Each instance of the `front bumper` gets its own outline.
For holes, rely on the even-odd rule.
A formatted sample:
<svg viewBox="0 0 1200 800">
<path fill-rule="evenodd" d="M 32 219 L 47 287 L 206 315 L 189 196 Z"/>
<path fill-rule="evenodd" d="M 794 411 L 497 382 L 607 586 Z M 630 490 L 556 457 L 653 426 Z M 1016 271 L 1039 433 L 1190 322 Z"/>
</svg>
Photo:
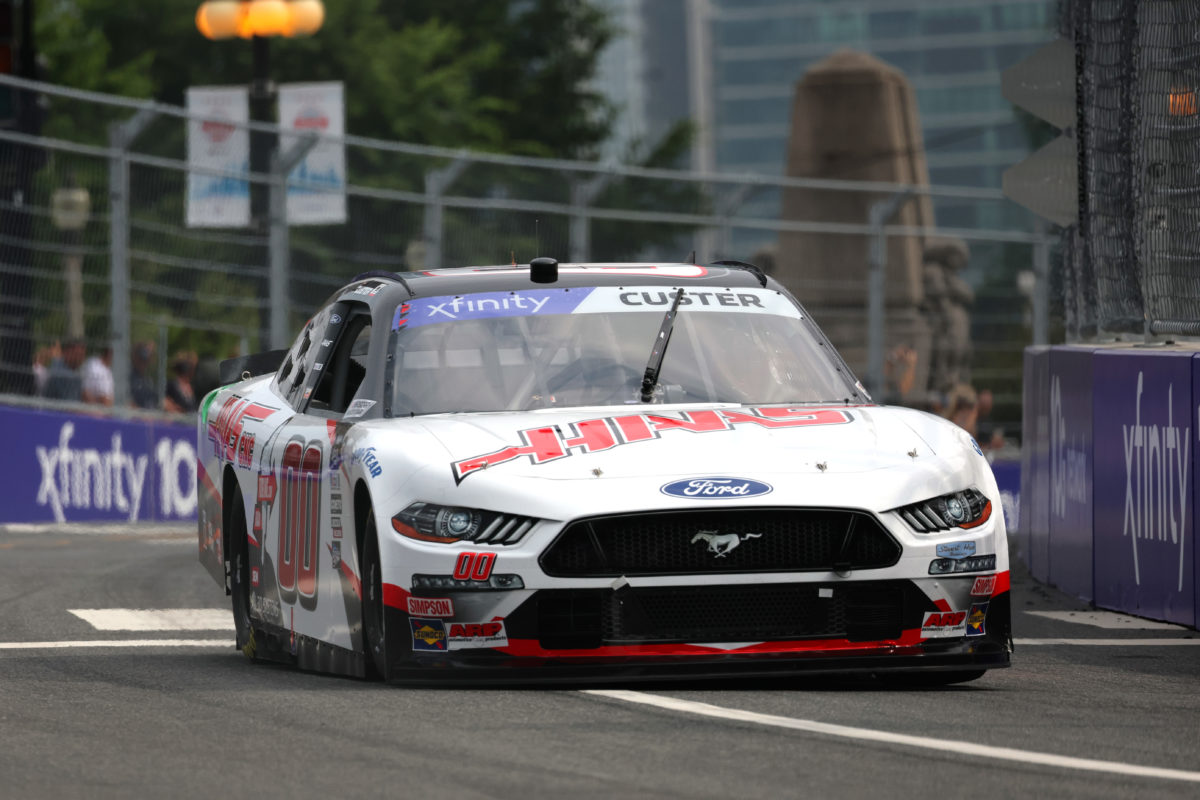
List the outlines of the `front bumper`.
<svg viewBox="0 0 1200 800">
<path fill-rule="evenodd" d="M 399 602 L 386 609 L 389 638 L 390 659 L 403 679 L 535 680 L 619 680 L 730 675 L 776 675 L 806 673 L 874 673 L 887 671 L 984 669 L 1009 666 L 1011 650 L 1011 616 L 1006 572 L 990 597 L 969 597 L 974 576 L 961 578 L 959 609 L 932 599 L 912 580 L 865 581 L 833 587 L 815 583 L 602 589 L 537 590 L 503 619 L 501 635 L 488 646 L 442 649 L 456 623 L 450 620 L 411 616 Z M 954 622 L 956 614 L 969 610 L 972 622 L 936 632 L 930 620 Z"/>
</svg>

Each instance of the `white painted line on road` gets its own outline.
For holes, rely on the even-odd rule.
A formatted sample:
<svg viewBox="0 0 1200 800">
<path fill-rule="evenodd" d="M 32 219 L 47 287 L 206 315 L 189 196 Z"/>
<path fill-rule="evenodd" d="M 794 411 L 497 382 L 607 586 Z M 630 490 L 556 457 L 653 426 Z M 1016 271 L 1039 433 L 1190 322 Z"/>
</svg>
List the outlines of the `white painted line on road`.
<svg viewBox="0 0 1200 800">
<path fill-rule="evenodd" d="M 107 609 L 68 609 L 70 613 L 91 624 L 95 629 L 105 631 L 182 631 L 205 630 L 235 630 L 232 615 L 227 609 L 129 609 L 111 608 Z"/>
<path fill-rule="evenodd" d="M 234 645 L 234 640 L 214 639 L 199 639 L 195 640 L 175 639 L 146 640 L 89 640 L 33 642 L 0 642 L 0 650 L 72 649 L 77 648 L 98 648 L 201 647 L 228 648 Z"/>
<path fill-rule="evenodd" d="M 1188 771 L 1057 755 L 1038 752 L 887 732 L 772 715 L 629 690 L 583 690 L 584 693 L 691 714 L 789 729 L 850 739 L 906 746 L 936 751 L 940 753 L 952 752 L 972 756 L 1056 767 L 1139 777 L 1149 777 L 1200 783 L 1200 772 Z"/>
<path fill-rule="evenodd" d="M 1188 627 L 1165 622 L 1149 620 L 1133 616 L 1100 610 L 1088 610 L 1086 611 L 1024 611 L 1024 613 L 1052 620 L 1085 625 L 1114 630 L 1164 630 L 1187 631 Z"/>
<path fill-rule="evenodd" d="M 1090 639 L 1086 638 L 1035 638 L 1023 639 L 1019 638 L 1014 640 L 1015 645 L 1037 646 L 1048 645 L 1089 646 L 1111 646 L 1115 647 L 1128 646 L 1191 646 L 1200 645 L 1200 638 L 1185 639 L 1163 638 Z"/>
</svg>

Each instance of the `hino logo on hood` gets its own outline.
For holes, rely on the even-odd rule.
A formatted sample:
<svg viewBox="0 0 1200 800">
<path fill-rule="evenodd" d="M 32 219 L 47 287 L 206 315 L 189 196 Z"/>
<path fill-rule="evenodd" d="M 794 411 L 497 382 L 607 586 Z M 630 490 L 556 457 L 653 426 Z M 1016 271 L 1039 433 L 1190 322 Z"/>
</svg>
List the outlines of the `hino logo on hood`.
<svg viewBox="0 0 1200 800">
<path fill-rule="evenodd" d="M 752 497 L 769 493 L 774 490 L 771 485 L 763 482 L 747 479 L 727 477 L 707 477 L 681 480 L 666 484 L 660 487 L 660 492 L 667 495 L 691 499 L 714 499 Z"/>
<path fill-rule="evenodd" d="M 707 543 L 707 552 L 713 553 L 718 558 L 724 557 L 742 542 L 754 538 L 762 538 L 762 533 L 746 533 L 740 535 L 736 533 L 719 534 L 715 531 L 700 531 L 692 538 L 691 544 L 702 541 Z"/>
</svg>

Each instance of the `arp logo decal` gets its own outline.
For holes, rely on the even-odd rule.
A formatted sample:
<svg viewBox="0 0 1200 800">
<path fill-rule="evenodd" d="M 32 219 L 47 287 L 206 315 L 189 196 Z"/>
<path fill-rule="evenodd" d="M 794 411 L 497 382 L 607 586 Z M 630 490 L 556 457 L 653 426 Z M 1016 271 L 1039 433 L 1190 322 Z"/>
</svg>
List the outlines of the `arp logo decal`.
<svg viewBox="0 0 1200 800">
<path fill-rule="evenodd" d="M 508 641 L 503 621 L 491 621 L 480 623 L 450 623 L 447 637 L 448 649 L 453 650 L 475 648 L 491 648 L 508 646 Z"/>
<path fill-rule="evenodd" d="M 734 425 L 754 425 L 770 429 L 786 429 L 820 425 L 843 424 L 853 421 L 852 415 L 844 409 L 769 407 L 680 412 L 678 416 L 667 414 L 641 414 L 585 420 L 568 426 L 566 432 L 558 426 L 525 429 L 517 432 L 523 443 L 454 462 L 450 465 L 457 484 L 471 473 L 527 456 L 533 464 L 542 464 L 572 455 L 576 452 L 593 453 L 632 443 L 657 439 L 663 431 L 680 430 L 700 434 L 732 430 Z"/>
<path fill-rule="evenodd" d="M 691 499 L 747 498 L 767 494 L 773 491 L 773 487 L 767 483 L 749 479 L 726 477 L 707 477 L 681 480 L 669 483 L 660 487 L 660 492 L 666 495 Z"/>
<path fill-rule="evenodd" d="M 426 617 L 454 617 L 454 608 L 451 598 L 426 598 L 409 596 L 407 602 L 407 610 L 410 615 Z"/>
<path fill-rule="evenodd" d="M 985 623 L 986 615 L 989 603 L 988 602 L 973 604 L 971 607 L 967 618 L 966 627 L 966 636 L 980 636 L 985 634 Z"/>
<path fill-rule="evenodd" d="M 977 577 L 970 592 L 970 596 L 977 596 L 990 597 L 993 593 L 996 582 L 996 575 Z"/>
<path fill-rule="evenodd" d="M 962 559 L 975 555 L 976 551 L 976 543 L 973 541 L 959 541 L 950 543 L 937 545 L 936 554 L 939 558 Z"/>
<path fill-rule="evenodd" d="M 925 614 L 922 622 L 921 633 L 925 638 L 936 638 L 962 636 L 966 630 L 967 611 L 950 611 L 948 612 L 929 612 Z"/>
<path fill-rule="evenodd" d="M 436 619 L 426 619 L 410 618 L 413 646 L 413 651 L 436 652 L 443 652 L 447 650 L 446 633 L 443 621 Z"/>
</svg>

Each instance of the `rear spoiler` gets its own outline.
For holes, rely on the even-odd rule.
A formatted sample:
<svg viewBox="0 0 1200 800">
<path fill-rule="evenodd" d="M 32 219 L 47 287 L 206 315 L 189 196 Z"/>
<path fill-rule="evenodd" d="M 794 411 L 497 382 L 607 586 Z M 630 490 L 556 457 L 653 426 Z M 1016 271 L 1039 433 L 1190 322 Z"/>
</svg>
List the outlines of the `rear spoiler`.
<svg viewBox="0 0 1200 800">
<path fill-rule="evenodd" d="M 289 350 L 282 349 L 231 358 L 222 361 L 219 366 L 219 378 L 221 385 L 226 385 L 269 373 L 277 371 Z"/>
</svg>

